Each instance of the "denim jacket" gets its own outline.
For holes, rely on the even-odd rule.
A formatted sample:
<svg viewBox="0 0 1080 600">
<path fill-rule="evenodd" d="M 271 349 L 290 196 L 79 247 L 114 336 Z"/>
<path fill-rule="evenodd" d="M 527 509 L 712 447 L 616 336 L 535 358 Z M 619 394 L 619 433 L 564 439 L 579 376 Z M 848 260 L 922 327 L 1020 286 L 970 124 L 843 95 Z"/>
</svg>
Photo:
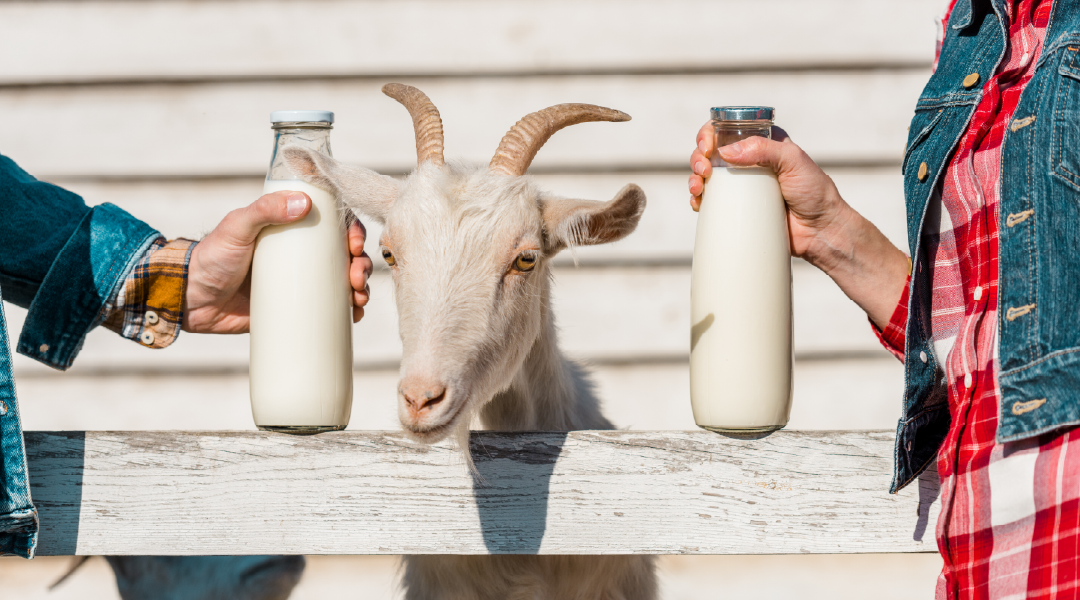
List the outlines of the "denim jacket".
<svg viewBox="0 0 1080 600">
<path fill-rule="evenodd" d="M 999 236 L 998 382 L 1001 392 L 997 441 L 1006 442 L 1020 440 L 1080 422 L 1080 0 L 1055 0 L 1044 47 L 1033 78 L 1027 83 L 1003 142 Z M 943 357 L 935 355 L 931 337 L 930 260 L 920 243 L 927 206 L 981 99 L 982 85 L 965 88 L 963 81 L 976 73 L 980 84 L 993 76 L 1004 57 L 1007 29 L 1004 0 L 958 0 L 950 17 L 937 69 L 922 92 L 911 125 L 903 165 L 909 247 L 913 263 L 906 330 L 904 412 L 898 426 L 893 492 L 903 487 L 933 461 L 950 425 Z"/>
<path fill-rule="evenodd" d="M 70 367 L 89 330 L 95 325 L 103 305 L 114 294 L 133 264 L 159 233 L 112 204 L 87 207 L 78 195 L 32 178 L 8 158 L 0 155 L 0 297 L 29 310 L 17 347 L 19 352 L 61 370 Z M 0 301 L 0 487 L 0 555 L 14 554 L 29 558 L 34 555 L 38 526 L 37 513 L 31 501 L 24 444 L 15 392 L 3 305 Z"/>
</svg>

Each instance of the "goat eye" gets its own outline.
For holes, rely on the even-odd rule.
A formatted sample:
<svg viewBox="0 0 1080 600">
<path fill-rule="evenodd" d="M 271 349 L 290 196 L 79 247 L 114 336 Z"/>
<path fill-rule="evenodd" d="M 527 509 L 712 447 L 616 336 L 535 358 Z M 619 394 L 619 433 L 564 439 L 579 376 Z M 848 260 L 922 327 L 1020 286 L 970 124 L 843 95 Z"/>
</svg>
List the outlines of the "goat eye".
<svg viewBox="0 0 1080 600">
<path fill-rule="evenodd" d="M 392 253 L 387 249 L 383 248 L 381 251 L 383 257 L 388 266 L 394 266 L 396 261 Z"/>
<path fill-rule="evenodd" d="M 530 271 L 536 266 L 536 257 L 531 255 L 522 254 L 517 257 L 514 264 L 515 268 L 519 271 L 526 272 Z"/>
</svg>

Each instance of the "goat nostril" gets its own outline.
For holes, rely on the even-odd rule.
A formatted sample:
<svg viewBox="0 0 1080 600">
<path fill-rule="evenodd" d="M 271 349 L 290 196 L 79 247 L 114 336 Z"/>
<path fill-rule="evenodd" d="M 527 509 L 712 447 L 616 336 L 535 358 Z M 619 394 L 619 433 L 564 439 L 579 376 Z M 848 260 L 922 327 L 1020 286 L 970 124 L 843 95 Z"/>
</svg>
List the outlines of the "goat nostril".
<svg viewBox="0 0 1080 600">
<path fill-rule="evenodd" d="M 436 406 L 446 398 L 446 388 L 442 386 L 425 388 L 420 391 L 404 387 L 400 391 L 402 397 L 405 401 L 411 411 L 417 412 Z"/>
<path fill-rule="evenodd" d="M 443 401 L 445 398 L 445 390 L 441 390 L 436 396 L 431 392 L 426 392 L 424 400 L 419 408 L 423 408 L 432 407 Z"/>
</svg>

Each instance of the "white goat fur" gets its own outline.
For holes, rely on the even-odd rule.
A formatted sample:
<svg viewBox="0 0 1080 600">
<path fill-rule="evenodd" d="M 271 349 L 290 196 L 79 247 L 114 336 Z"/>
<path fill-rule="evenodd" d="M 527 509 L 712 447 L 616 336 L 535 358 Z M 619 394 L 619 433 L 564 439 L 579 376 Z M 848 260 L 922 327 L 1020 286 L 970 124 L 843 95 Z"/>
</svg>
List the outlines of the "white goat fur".
<svg viewBox="0 0 1080 600">
<path fill-rule="evenodd" d="M 398 405 L 402 425 L 414 438 L 431 443 L 452 434 L 467 457 L 469 425 L 476 416 L 485 428 L 508 431 L 541 430 L 610 429 L 585 369 L 561 354 L 550 303 L 550 259 L 564 247 L 616 241 L 633 231 L 645 206 L 644 192 L 629 184 L 610 202 L 573 200 L 546 195 L 526 176 L 517 177 L 454 163 L 439 166 L 426 161 L 401 181 L 297 147 L 284 149 L 291 168 L 311 184 L 333 191 L 346 208 L 386 224 L 380 244 L 392 253 L 394 286 L 403 350 Z M 653 557 L 642 556 L 495 556 L 406 556 L 403 583 L 409 599 L 648 600 L 657 597 Z M 430 399 L 442 387 L 446 391 L 441 402 L 418 410 L 404 396 L 411 390 Z M 525 273 L 513 268 L 522 253 L 537 258 L 534 269 Z"/>
</svg>

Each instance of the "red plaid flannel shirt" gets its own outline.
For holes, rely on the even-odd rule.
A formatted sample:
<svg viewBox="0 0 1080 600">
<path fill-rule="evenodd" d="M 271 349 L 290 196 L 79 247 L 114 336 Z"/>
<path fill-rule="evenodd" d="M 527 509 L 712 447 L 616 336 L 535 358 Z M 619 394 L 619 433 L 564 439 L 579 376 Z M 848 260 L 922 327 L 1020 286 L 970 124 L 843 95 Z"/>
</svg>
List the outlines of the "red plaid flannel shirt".
<svg viewBox="0 0 1080 600">
<path fill-rule="evenodd" d="M 932 294 L 931 330 L 936 354 L 944 359 L 952 423 L 938 456 L 937 466 L 941 484 L 942 510 L 936 537 L 945 564 L 937 588 L 937 598 L 1077 598 L 1080 562 L 1080 429 L 1059 430 L 1031 439 L 1005 444 L 995 443 L 1000 397 L 997 381 L 998 243 L 1001 147 L 1007 128 L 1020 129 L 1031 120 L 1012 120 L 1021 92 L 1034 73 L 1051 13 L 1052 0 L 1018 0 L 1008 3 L 1009 35 L 1004 63 L 983 88 L 983 96 L 928 209 L 922 239 L 931 262 Z M 902 358 L 908 302 L 906 290 L 887 328 L 879 334 L 887 348 Z M 1026 218 L 1025 214 L 1009 215 L 1005 226 L 1012 226 Z"/>
</svg>

